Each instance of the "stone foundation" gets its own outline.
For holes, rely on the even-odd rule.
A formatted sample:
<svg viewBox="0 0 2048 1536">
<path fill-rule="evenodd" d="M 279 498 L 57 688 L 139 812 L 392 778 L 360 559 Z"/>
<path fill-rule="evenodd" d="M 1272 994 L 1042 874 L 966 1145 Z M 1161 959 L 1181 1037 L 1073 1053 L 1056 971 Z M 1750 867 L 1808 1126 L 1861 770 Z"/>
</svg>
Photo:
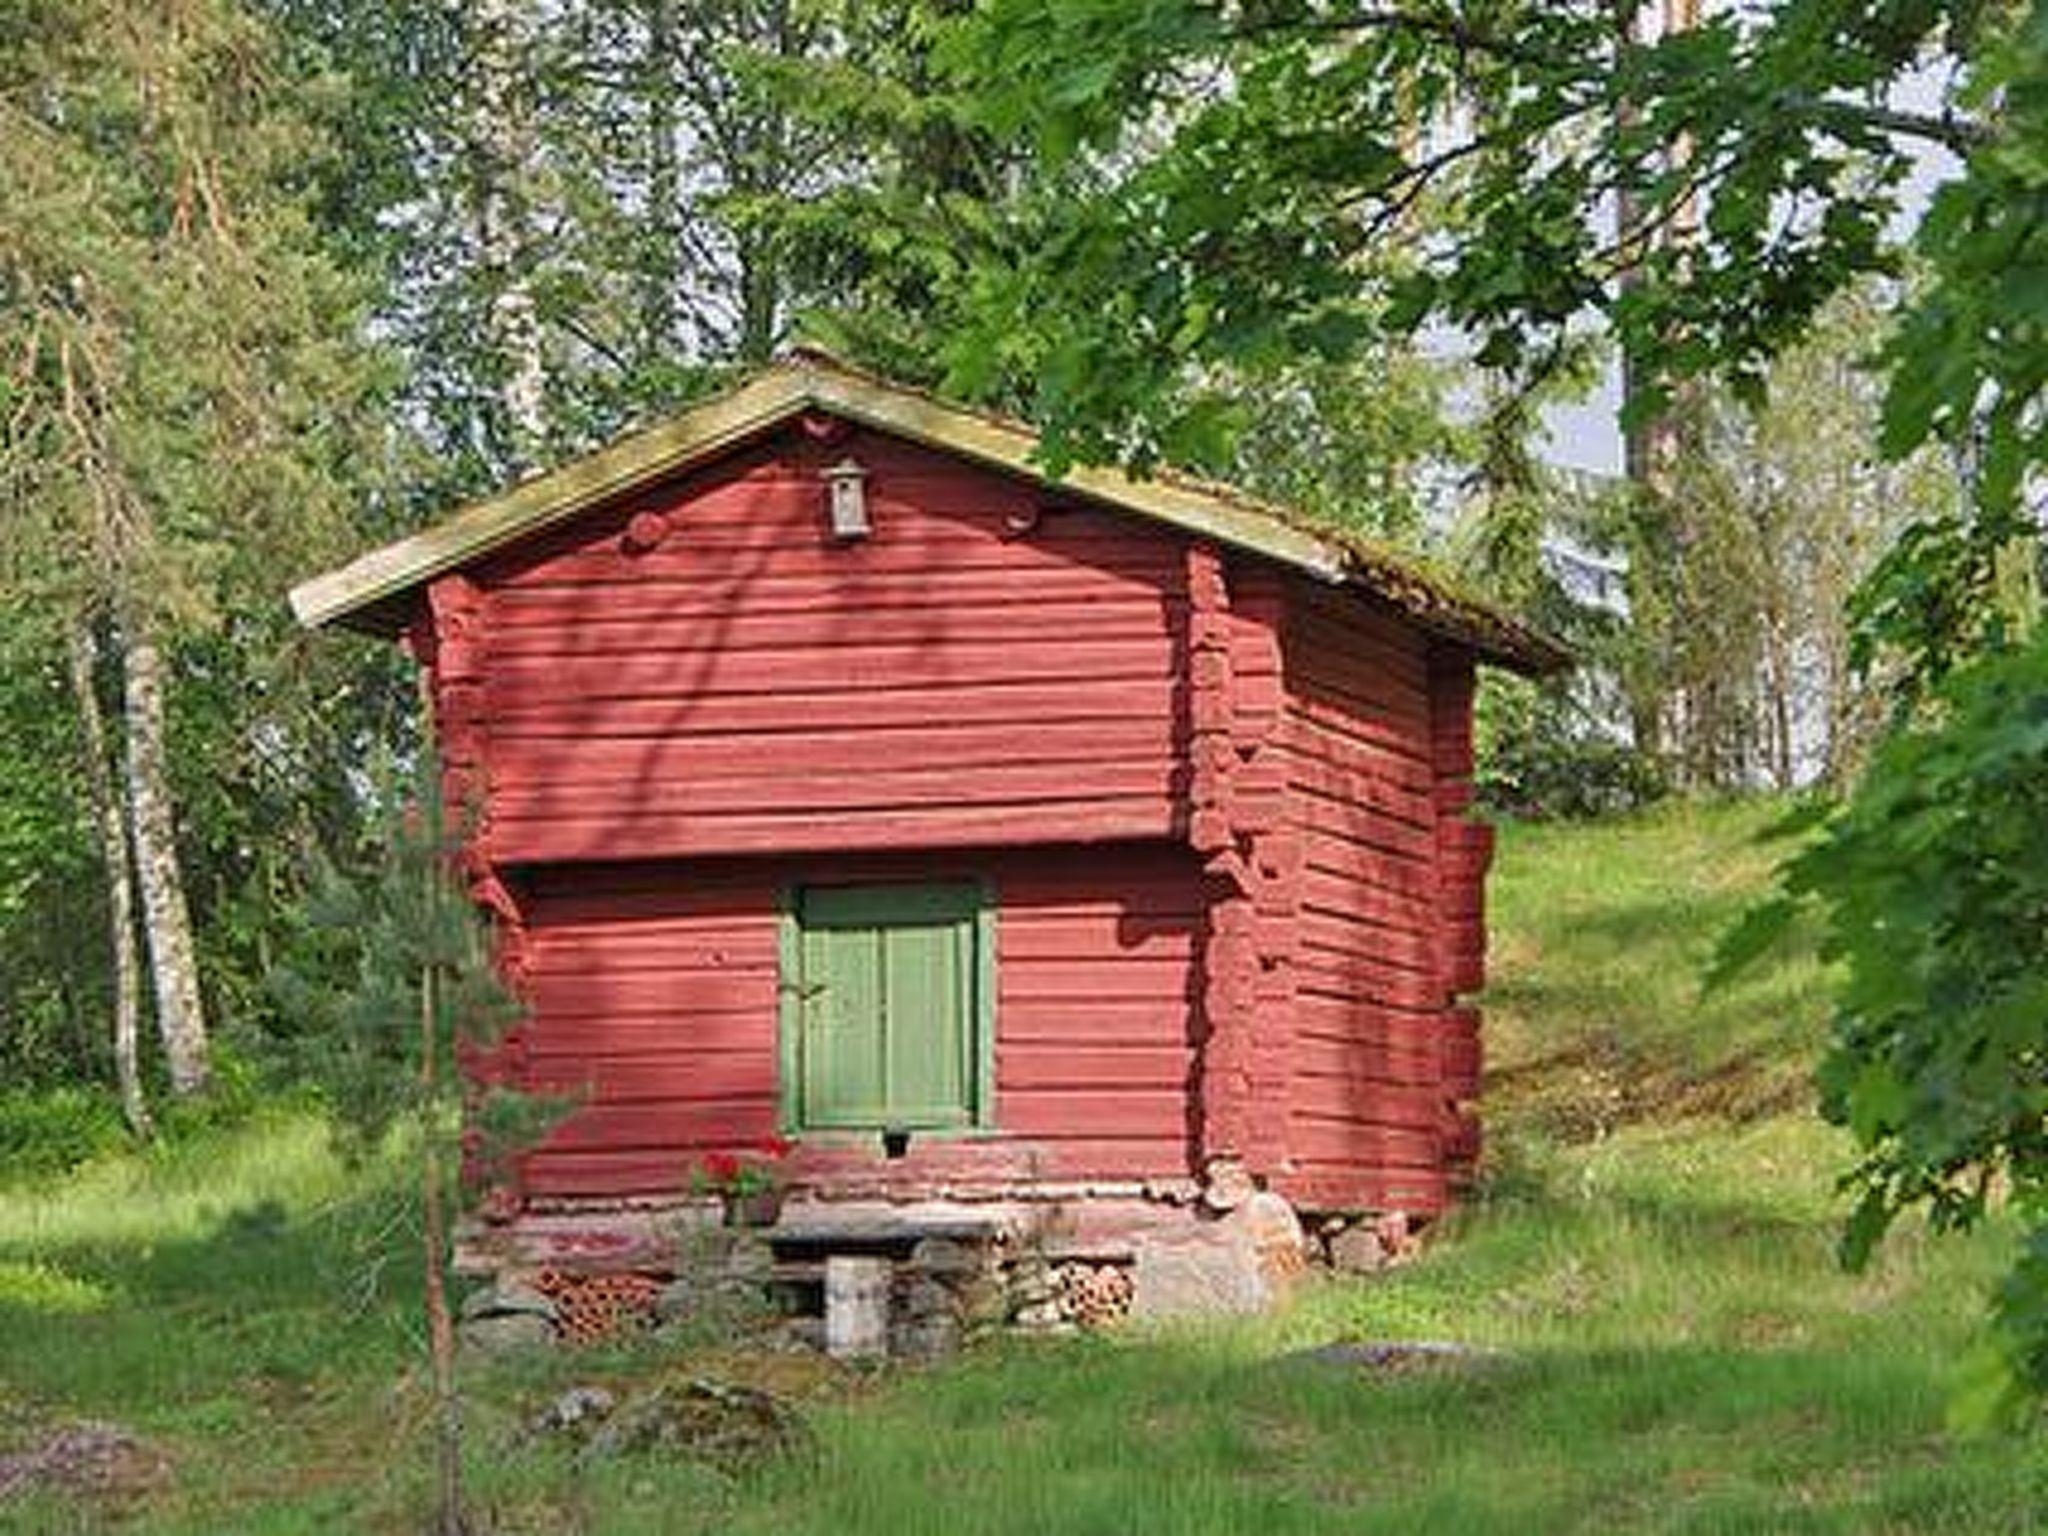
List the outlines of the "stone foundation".
<svg viewBox="0 0 2048 1536">
<path fill-rule="evenodd" d="M 494 1280 L 464 1311 L 478 1335 L 535 1343 L 541 1333 L 576 1342 L 642 1324 L 723 1331 L 781 1318 L 775 1336 L 807 1348 L 824 1343 L 828 1262 L 838 1257 L 882 1262 L 887 1302 L 881 1333 L 890 1356 L 930 1359 L 995 1326 L 1057 1332 L 1141 1320 L 1256 1313 L 1279 1303 L 1313 1264 L 1357 1274 L 1396 1264 L 1417 1250 L 1417 1228 L 1406 1216 L 1382 1213 L 1321 1215 L 1304 1224 L 1284 1198 L 1248 1183 L 1219 1179 L 1193 1198 L 1161 1198 L 1134 1187 L 1080 1193 L 1043 1187 L 987 1200 L 789 1199 L 773 1227 L 726 1228 L 714 1202 L 698 1201 L 524 1212 L 508 1222 L 469 1225 L 458 1240 L 458 1269 Z"/>
</svg>

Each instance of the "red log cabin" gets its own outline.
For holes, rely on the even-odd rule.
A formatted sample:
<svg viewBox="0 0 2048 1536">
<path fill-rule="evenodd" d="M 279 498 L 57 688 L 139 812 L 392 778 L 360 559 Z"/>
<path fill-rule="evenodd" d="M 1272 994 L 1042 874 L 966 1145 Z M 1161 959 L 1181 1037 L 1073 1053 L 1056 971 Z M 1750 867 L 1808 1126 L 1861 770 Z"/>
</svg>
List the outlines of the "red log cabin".
<svg viewBox="0 0 2048 1536">
<path fill-rule="evenodd" d="M 1484 874 L 1491 829 L 1468 818 L 1475 664 L 1545 673 L 1564 659 L 1543 637 L 1376 548 L 1207 483 L 1085 467 L 1049 480 L 1028 431 L 800 352 L 726 395 L 314 579 L 291 594 L 300 620 L 403 639 L 428 675 L 449 792 L 476 808 L 469 873 L 527 1013 L 499 1065 L 520 1083 L 586 1097 L 524 1162 L 499 1215 L 545 1224 L 675 1202 L 705 1155 L 786 1137 L 791 1189 L 814 1200 L 1139 1200 L 1186 1207 L 1219 1175 L 1270 1187 L 1306 1212 L 1440 1212 L 1475 1159 Z"/>
</svg>

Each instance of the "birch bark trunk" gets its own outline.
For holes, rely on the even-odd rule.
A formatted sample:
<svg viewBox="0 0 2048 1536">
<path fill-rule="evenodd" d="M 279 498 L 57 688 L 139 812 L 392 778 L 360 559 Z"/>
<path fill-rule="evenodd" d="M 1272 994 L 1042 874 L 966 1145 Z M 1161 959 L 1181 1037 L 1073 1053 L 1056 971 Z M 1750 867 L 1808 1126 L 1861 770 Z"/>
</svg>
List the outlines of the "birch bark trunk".
<svg viewBox="0 0 2048 1536">
<path fill-rule="evenodd" d="M 688 268 L 683 249 L 683 201 L 676 63 L 680 46 L 676 0 L 651 0 L 648 10 L 646 51 L 642 74 L 647 123 L 648 195 L 647 217 L 655 256 L 643 274 L 642 355 L 645 364 L 656 367 L 671 360 L 679 346 L 677 288 Z"/>
<path fill-rule="evenodd" d="M 162 653 L 145 624 L 135 623 L 123 635 L 124 706 L 128 816 L 156 1004 L 157 1021 L 173 1093 L 182 1096 L 204 1091 L 211 1079 L 210 1050 L 188 904 L 175 845 L 174 817 L 166 753 Z"/>
<path fill-rule="evenodd" d="M 154 1128 L 141 1078 L 139 1056 L 141 981 L 134 931 L 134 875 L 122 809 L 110 765 L 106 725 L 96 686 L 98 643 L 89 624 L 82 619 L 73 626 L 67 638 L 70 680 L 80 721 L 86 791 L 106 873 L 109 934 L 114 991 L 112 1045 L 119 1094 L 126 1123 L 137 1138 L 149 1138 Z"/>
<path fill-rule="evenodd" d="M 473 54 L 477 91 L 471 135 L 480 161 L 479 192 L 475 213 L 480 254 L 496 285 L 489 316 L 501 371 L 500 393 L 516 469 L 528 469 L 539 459 L 545 441 L 547 379 L 540 321 L 529 272 L 526 186 L 534 153 L 534 123 L 523 72 L 531 67 L 534 35 L 525 0 L 478 0 L 473 10 L 477 45 Z"/>
</svg>

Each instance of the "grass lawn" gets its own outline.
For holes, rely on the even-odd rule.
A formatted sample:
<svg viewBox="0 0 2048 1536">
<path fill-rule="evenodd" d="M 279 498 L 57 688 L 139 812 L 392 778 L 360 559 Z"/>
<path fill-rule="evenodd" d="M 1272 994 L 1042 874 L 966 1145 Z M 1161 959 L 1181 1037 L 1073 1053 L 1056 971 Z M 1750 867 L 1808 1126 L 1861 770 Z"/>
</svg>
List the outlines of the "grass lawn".
<svg viewBox="0 0 2048 1536">
<path fill-rule="evenodd" d="M 1902 1231 L 1866 1276 L 1844 1277 L 1831 1260 L 1841 1142 L 1806 1113 L 1804 1073 L 1822 1026 L 1821 974 L 1797 959 L 1724 996 L 1699 997 L 1699 962 L 1769 868 L 1752 839 L 1768 807 L 1677 807 L 1618 825 L 1509 830 L 1495 883 L 1488 1185 L 1423 1260 L 1385 1280 L 1316 1286 L 1285 1315 L 1231 1328 L 994 1345 L 941 1368 L 852 1373 L 812 1360 L 629 1349 L 493 1364 L 470 1373 L 472 1482 L 493 1529 L 543 1531 L 1045 1532 L 2020 1531 L 2048 1528 L 2048 1439 L 1951 1438 L 1944 1405 L 2010 1234 L 1937 1241 Z M 191 1532 L 416 1529 L 426 1477 L 427 1407 L 418 1369 L 410 1217 L 389 1168 L 344 1172 L 307 1120 L 282 1116 L 209 1141 L 0 1195 L 0 1445 L 61 1417 L 114 1419 L 165 1450 L 169 1476 L 116 1502 L 0 1502 L 0 1525 L 42 1532 L 119 1524 Z M 816 1449 L 732 1481 L 685 1461 L 641 1456 L 580 1469 L 522 1429 L 535 1407 L 571 1381 L 624 1386 L 699 1372 L 768 1384 L 805 1402 Z M 1286 1358 L 1292 1349 L 1342 1338 L 1463 1340 L 1503 1351 L 1480 1369 L 1371 1375 Z"/>
</svg>

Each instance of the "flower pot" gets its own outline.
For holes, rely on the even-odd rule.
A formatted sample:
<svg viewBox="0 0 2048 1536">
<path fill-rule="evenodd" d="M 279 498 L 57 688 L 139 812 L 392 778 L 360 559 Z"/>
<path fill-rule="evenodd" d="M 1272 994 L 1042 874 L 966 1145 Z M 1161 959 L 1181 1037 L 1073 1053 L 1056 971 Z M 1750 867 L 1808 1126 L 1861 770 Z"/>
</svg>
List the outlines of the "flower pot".
<svg viewBox="0 0 2048 1536">
<path fill-rule="evenodd" d="M 724 1224 L 729 1227 L 772 1227 L 779 1219 L 783 1202 L 783 1192 L 777 1188 L 744 1195 L 728 1195 L 724 1197 Z"/>
</svg>

